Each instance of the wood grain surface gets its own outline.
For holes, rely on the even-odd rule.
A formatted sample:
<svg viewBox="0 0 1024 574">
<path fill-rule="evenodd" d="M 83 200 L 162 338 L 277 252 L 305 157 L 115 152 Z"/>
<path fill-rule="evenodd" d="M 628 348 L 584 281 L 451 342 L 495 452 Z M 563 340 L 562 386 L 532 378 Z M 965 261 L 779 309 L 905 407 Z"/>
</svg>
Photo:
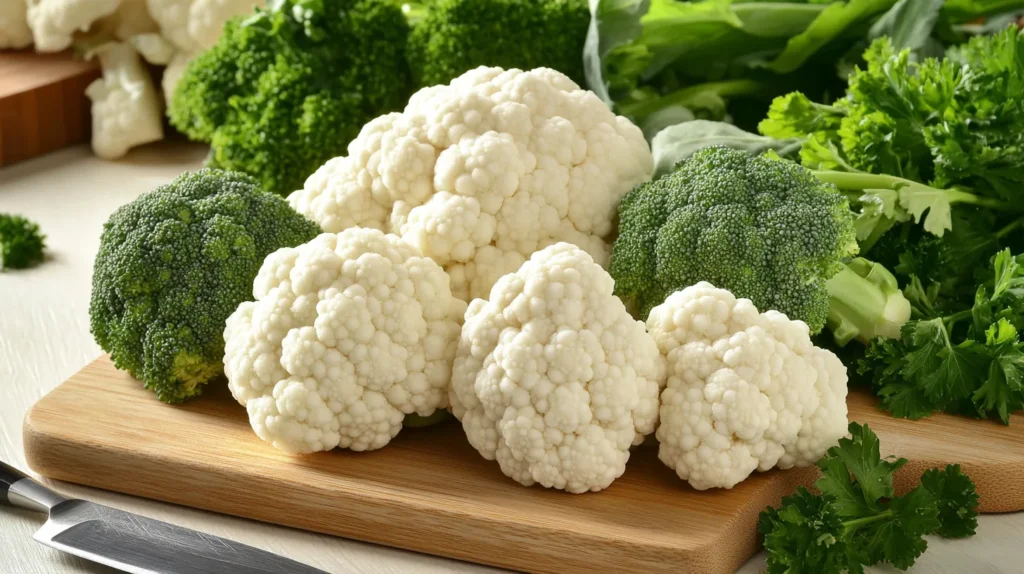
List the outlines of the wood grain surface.
<svg viewBox="0 0 1024 574">
<path fill-rule="evenodd" d="M 403 432 L 387 448 L 368 453 L 341 451 L 291 457 L 258 440 L 248 426 L 244 409 L 233 401 L 223 384 L 215 385 L 200 399 L 178 407 L 163 405 L 131 377 L 117 371 L 103 356 L 38 402 L 26 417 L 24 435 L 26 460 L 33 469 L 50 477 L 259 520 L 492 565 L 537 572 L 641 571 L 646 572 L 733 572 L 757 550 L 755 527 L 758 512 L 816 476 L 814 468 L 760 473 L 730 491 L 694 492 L 658 461 L 654 449 L 642 449 L 631 458 L 626 474 L 603 493 L 578 495 L 521 486 L 502 476 L 496 464 L 484 460 L 467 444 L 457 423 Z M 888 452 L 912 459 L 897 481 L 902 489 L 910 488 L 924 468 L 959 461 L 980 487 L 982 511 L 1004 511 L 1024 509 L 1024 417 L 1018 416 L 1010 427 L 942 415 L 923 422 L 896 421 L 875 409 L 869 396 L 851 395 L 851 418 L 872 424 Z"/>
<path fill-rule="evenodd" d="M 37 54 L 27 51 L 0 51 L 0 166 L 7 165 L 87 141 L 90 133 L 90 103 L 85 94 L 86 87 L 100 75 L 98 64 L 94 61 L 88 62 L 76 59 L 68 52 L 56 54 Z"/>
</svg>

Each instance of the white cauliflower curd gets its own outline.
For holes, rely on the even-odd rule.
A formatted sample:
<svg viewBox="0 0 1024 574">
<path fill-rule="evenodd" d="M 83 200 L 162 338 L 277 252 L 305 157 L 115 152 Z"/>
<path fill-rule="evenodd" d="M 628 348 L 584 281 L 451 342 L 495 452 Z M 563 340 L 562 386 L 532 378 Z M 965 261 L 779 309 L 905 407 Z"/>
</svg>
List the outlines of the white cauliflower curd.
<svg viewBox="0 0 1024 574">
<path fill-rule="evenodd" d="M 132 45 L 121 43 L 109 43 L 98 48 L 103 74 L 102 78 L 95 80 L 87 87 L 85 94 L 92 102 L 92 148 L 97 156 L 106 159 L 115 159 L 124 156 L 130 148 L 147 143 L 164 139 L 160 97 L 149 74 Z"/>
<path fill-rule="evenodd" d="M 383 447 L 401 430 L 406 414 L 428 416 L 448 405 L 448 389 L 465 303 L 451 295 L 448 277 L 439 266 L 401 238 L 370 229 L 350 228 L 339 234 L 326 233 L 299 247 L 279 250 L 267 257 L 254 283 L 255 302 L 242 303 L 225 324 L 225 371 L 233 396 L 246 408 L 255 434 L 278 448 L 293 453 L 307 453 L 339 447 L 365 451 Z"/>
<path fill-rule="evenodd" d="M 613 280 L 586 252 L 568 243 L 559 243 L 537 252 L 517 271 L 501 278 L 494 286 L 489 301 L 478 299 L 470 303 L 453 370 L 451 396 L 452 412 L 461 420 L 469 442 L 488 460 L 497 459 L 504 474 L 527 486 L 536 484 L 577 493 L 604 489 L 624 472 L 630 447 L 654 431 L 658 418 L 658 394 L 665 375 L 664 361 L 642 323 L 631 318 L 621 301 L 612 294 Z"/>
<path fill-rule="evenodd" d="M 753 471 L 812 465 L 847 432 L 847 372 L 835 354 L 812 345 L 806 324 L 774 311 L 759 313 L 749 299 L 737 299 L 728 291 L 702 282 L 675 293 L 651 311 L 646 325 L 668 363 L 668 382 L 661 396 L 661 422 L 657 432 L 660 459 L 697 490 L 719 487 L 730 488 L 747 478 Z"/>
<path fill-rule="evenodd" d="M 348 148 L 348 156 L 328 160 L 289 200 L 296 209 L 320 224 L 326 232 L 337 232 L 353 226 L 372 227 L 400 235 L 443 266 L 451 276 L 453 294 L 465 300 L 486 296 L 498 278 L 519 268 L 533 252 L 560 241 L 577 244 L 602 265 L 608 261 L 609 247 L 605 240 L 613 231 L 613 221 L 620 198 L 638 183 L 649 180 L 654 164 L 641 130 L 624 117 L 616 116 L 593 92 L 582 89 L 560 72 L 543 68 L 526 71 L 482 67 L 469 71 L 448 84 L 425 88 L 414 94 L 403 112 L 384 115 L 368 123 Z"/>
</svg>

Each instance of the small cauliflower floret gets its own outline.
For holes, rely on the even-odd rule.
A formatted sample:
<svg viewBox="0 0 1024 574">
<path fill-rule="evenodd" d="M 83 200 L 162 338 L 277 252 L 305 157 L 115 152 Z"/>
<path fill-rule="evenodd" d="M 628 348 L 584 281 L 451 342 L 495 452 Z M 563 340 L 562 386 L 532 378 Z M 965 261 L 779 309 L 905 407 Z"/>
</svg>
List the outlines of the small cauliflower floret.
<svg viewBox="0 0 1024 574">
<path fill-rule="evenodd" d="M 591 92 L 582 89 L 563 74 L 544 67 L 528 71 L 481 67 L 465 73 L 448 84 L 425 88 L 414 94 L 403 112 L 384 115 L 366 124 L 348 148 L 348 156 L 329 160 L 288 199 L 294 207 L 332 233 L 356 225 L 381 229 L 404 237 L 444 267 L 452 277 L 452 291 L 463 300 L 486 297 L 497 278 L 519 268 L 533 252 L 558 242 L 572 243 L 587 251 L 600 265 L 607 263 L 610 250 L 608 243 L 619 200 L 635 185 L 649 179 L 654 163 L 640 129 L 614 113 Z"/>
<path fill-rule="evenodd" d="M 674 293 L 651 311 L 646 325 L 668 363 L 668 383 L 661 396 L 660 423 L 657 433 L 660 459 L 697 490 L 719 487 L 730 488 L 747 478 L 753 471 L 812 465 L 847 432 L 847 372 L 835 354 L 812 345 L 807 325 L 775 311 L 759 313 L 749 299 L 737 299 L 728 291 L 703 282 Z"/>
<path fill-rule="evenodd" d="M 658 395 L 665 376 L 664 361 L 642 323 L 631 318 L 621 301 L 612 294 L 612 278 L 586 252 L 571 244 L 559 243 L 535 253 L 519 270 L 503 277 L 494 285 L 489 302 L 478 298 L 469 306 L 453 370 L 450 399 L 453 413 L 461 420 L 470 443 L 488 460 L 497 459 L 504 474 L 527 486 L 535 483 L 575 493 L 603 490 L 624 472 L 630 447 L 654 431 L 658 420 Z"/>
<path fill-rule="evenodd" d="M 27 6 L 25 0 L 6 0 L 0 3 L 0 49 L 17 49 L 25 47 L 32 43 L 32 33 L 27 20 Z"/>
<path fill-rule="evenodd" d="M 162 33 L 178 50 L 193 53 L 211 48 L 219 39 L 225 23 L 233 17 L 254 12 L 254 8 L 265 3 L 260 0 L 146 0 L 150 13 L 159 25 Z"/>
<path fill-rule="evenodd" d="M 224 368 L 233 396 L 247 409 L 251 425 L 260 438 L 289 453 L 308 453 L 341 447 L 359 451 L 381 448 L 400 432 L 407 414 L 428 417 L 448 406 L 448 389 L 465 303 L 451 295 L 448 277 L 438 265 L 400 238 L 367 228 L 351 228 L 339 234 L 326 233 L 299 247 L 279 250 L 266 259 L 254 283 L 255 302 L 242 303 L 226 322 Z"/>
<path fill-rule="evenodd" d="M 122 0 L 29 0 L 27 7 L 27 22 L 31 29 L 36 50 L 40 52 L 54 52 L 63 50 L 72 45 L 74 33 L 87 31 L 94 22 L 114 13 L 118 8 Z"/>
<path fill-rule="evenodd" d="M 162 107 L 158 94 L 136 51 L 129 44 L 113 43 L 102 46 L 98 51 L 104 76 L 90 84 L 85 92 L 92 102 L 92 147 L 97 156 L 106 159 L 121 158 L 131 147 L 163 139 Z"/>
</svg>

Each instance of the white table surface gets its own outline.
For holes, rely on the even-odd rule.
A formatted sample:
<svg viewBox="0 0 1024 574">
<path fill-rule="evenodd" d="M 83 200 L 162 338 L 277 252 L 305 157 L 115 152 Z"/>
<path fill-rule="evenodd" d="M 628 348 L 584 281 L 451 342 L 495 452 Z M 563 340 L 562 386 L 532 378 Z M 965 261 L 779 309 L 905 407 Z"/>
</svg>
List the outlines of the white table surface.
<svg viewBox="0 0 1024 574">
<path fill-rule="evenodd" d="M 44 265 L 22 272 L 0 273 L 0 459 L 26 470 L 22 449 L 22 419 L 32 403 L 102 353 L 89 334 L 88 307 L 92 264 L 103 223 L 114 209 L 186 170 L 198 167 L 206 151 L 204 147 L 178 143 L 160 143 L 134 151 L 117 163 L 98 160 L 83 146 L 0 169 L 0 212 L 18 212 L 38 222 L 46 235 L 50 258 Z M 302 561 L 333 573 L 372 573 L 491 572 L 495 569 L 236 518 L 54 481 L 44 481 L 66 495 L 83 498 L 232 539 Z M 928 573 L 1024 573 L 1024 513 L 982 516 L 977 537 L 964 541 L 929 540 L 930 548 L 912 571 Z M 0 574 L 107 572 L 113 571 L 69 556 L 33 542 L 32 533 L 42 524 L 43 516 L 0 506 Z M 756 556 L 739 571 L 747 574 L 763 569 L 763 556 Z"/>
</svg>

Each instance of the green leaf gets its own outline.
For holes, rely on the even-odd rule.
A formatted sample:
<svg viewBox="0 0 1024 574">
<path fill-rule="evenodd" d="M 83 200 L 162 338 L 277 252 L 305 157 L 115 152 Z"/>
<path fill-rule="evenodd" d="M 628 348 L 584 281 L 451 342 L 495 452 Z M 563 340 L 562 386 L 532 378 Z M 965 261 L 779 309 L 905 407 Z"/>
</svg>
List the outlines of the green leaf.
<svg viewBox="0 0 1024 574">
<path fill-rule="evenodd" d="M 782 74 L 792 72 L 800 67 L 819 50 L 854 25 L 865 22 L 874 16 L 891 8 L 896 0 L 851 0 L 847 2 L 836 2 L 829 5 L 811 24 L 804 32 L 790 39 L 782 53 L 767 66 L 773 71 Z"/>
<path fill-rule="evenodd" d="M 767 118 L 761 121 L 758 127 L 760 133 L 766 136 L 782 139 L 797 137 L 806 137 L 814 133 L 832 131 L 838 129 L 841 118 L 846 114 L 839 109 L 834 107 L 813 102 L 802 93 L 798 92 L 794 92 L 778 97 L 773 100 L 768 112 Z"/>
<path fill-rule="evenodd" d="M 923 535 L 934 531 L 940 526 L 936 498 L 931 492 L 922 486 L 918 486 L 903 496 L 893 499 L 888 507 L 893 516 L 878 526 L 873 535 L 871 544 L 872 548 L 881 549 L 882 558 L 903 571 L 913 565 L 916 560 L 928 547 Z"/>
<path fill-rule="evenodd" d="M 868 35 L 870 39 L 888 36 L 896 49 L 909 48 L 916 51 L 924 47 L 931 35 L 945 0 L 900 0 L 871 26 Z"/>
<path fill-rule="evenodd" d="M 795 154 L 801 146 L 801 140 L 794 138 L 781 140 L 750 133 L 731 124 L 704 120 L 694 120 L 667 127 L 659 132 L 651 142 L 655 166 L 655 179 L 671 171 L 677 163 L 689 157 L 701 149 L 712 146 L 724 146 L 757 154 L 763 153 L 768 150 L 774 150 L 781 155 Z"/>
<path fill-rule="evenodd" d="M 974 393 L 972 397 L 982 416 L 986 416 L 993 411 L 1004 424 L 1009 424 L 1010 413 L 1024 407 L 1024 357 L 1016 328 L 1006 319 L 1001 319 L 986 331 L 986 347 L 993 359 L 989 366 L 987 379 Z"/>
<path fill-rule="evenodd" d="M 915 222 L 920 223 L 925 211 L 929 212 L 924 219 L 924 229 L 929 232 L 939 237 L 952 228 L 951 207 L 947 193 L 943 190 L 922 186 L 907 186 L 899 190 L 900 205 L 913 217 Z"/>
<path fill-rule="evenodd" d="M 803 487 L 798 487 L 796 493 L 783 499 L 779 510 L 771 507 L 760 513 L 758 531 L 764 534 L 764 547 L 768 554 L 767 572 L 774 573 L 838 574 L 848 569 L 852 573 L 860 570 L 852 548 L 845 541 L 843 524 L 830 496 L 814 496 Z"/>
<path fill-rule="evenodd" d="M 907 463 L 907 459 L 899 459 L 891 461 L 881 459 L 878 438 L 867 425 L 851 422 L 849 426 L 850 437 L 839 440 L 838 446 L 830 448 L 818 464 L 822 471 L 822 477 L 814 485 L 822 491 L 837 498 L 844 497 L 842 503 L 849 512 L 853 506 L 863 508 L 877 508 L 880 500 L 894 496 L 892 473 Z M 843 483 L 848 481 L 851 474 L 862 495 L 858 498 L 849 496 L 849 488 Z"/>
<path fill-rule="evenodd" d="M 603 59 L 614 49 L 631 43 L 641 34 L 643 27 L 640 22 L 641 17 L 646 13 L 650 5 L 650 0 L 589 0 L 591 20 L 584 46 L 583 57 L 585 77 L 589 88 L 610 106 L 614 105 L 608 91 L 608 85 L 605 77 Z M 635 57 L 646 58 L 645 52 L 640 52 Z M 642 69 L 646 67 L 646 61 L 638 67 Z"/>
<path fill-rule="evenodd" d="M 962 538 L 974 535 L 977 527 L 977 507 L 979 498 L 976 492 L 974 484 L 967 475 L 962 473 L 960 465 L 947 465 L 944 470 L 928 469 L 921 477 L 921 485 L 930 491 L 937 500 L 939 527 L 934 531 L 939 535 L 948 538 Z"/>
</svg>

